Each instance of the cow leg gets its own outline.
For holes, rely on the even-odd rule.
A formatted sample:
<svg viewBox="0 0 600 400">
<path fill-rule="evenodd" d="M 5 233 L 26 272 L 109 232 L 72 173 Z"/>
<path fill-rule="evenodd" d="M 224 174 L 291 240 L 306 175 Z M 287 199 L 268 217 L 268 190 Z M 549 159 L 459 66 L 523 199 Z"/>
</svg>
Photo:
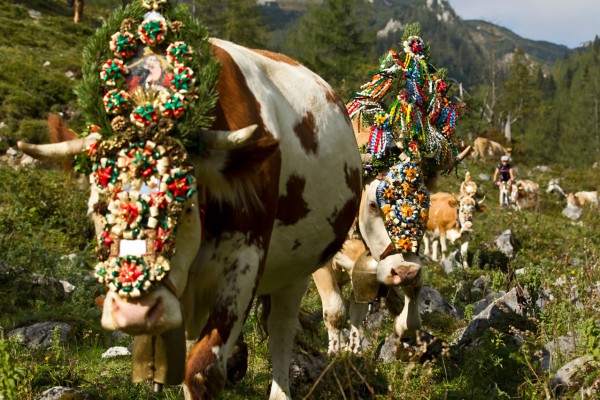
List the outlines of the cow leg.
<svg viewBox="0 0 600 400">
<path fill-rule="evenodd" d="M 80 20 L 83 14 L 84 4 L 84 0 L 75 0 L 74 5 L 74 23 L 77 24 Z"/>
<path fill-rule="evenodd" d="M 423 253 L 424 255 L 429 257 L 430 255 L 430 241 L 429 237 L 426 232 L 423 236 L 422 240 L 423 246 Z"/>
<path fill-rule="evenodd" d="M 320 296 L 322 304 L 324 322 L 328 332 L 328 354 L 338 354 L 343 346 L 342 328 L 345 316 L 345 308 L 341 289 L 336 280 L 333 272 L 328 264 L 314 272 L 312 276 Z"/>
<path fill-rule="evenodd" d="M 363 333 L 361 327 L 363 321 L 368 311 L 369 303 L 357 303 L 353 297 L 350 301 L 350 335 L 347 347 L 347 350 L 353 353 L 358 354 L 362 352 L 362 347 L 361 345 L 363 337 Z"/>
<path fill-rule="evenodd" d="M 461 243 L 460 250 L 462 261 L 463 268 L 467 268 L 469 267 L 467 259 L 468 255 L 468 248 L 470 237 L 470 233 L 468 232 L 463 232 L 461 235 Z"/>
<path fill-rule="evenodd" d="M 271 293 L 271 300 L 272 306 L 269 317 L 269 349 L 272 361 L 273 375 L 273 380 L 269 400 L 291 400 L 289 385 L 289 370 L 293 343 L 296 335 L 300 328 L 298 317 L 300 309 L 301 301 L 308 285 L 308 279 L 298 281 L 293 287 L 287 287 L 283 290 L 275 293 Z"/>
<path fill-rule="evenodd" d="M 396 318 L 394 322 L 394 333 L 400 338 L 416 337 L 416 331 L 422 327 L 418 305 L 419 294 L 422 286 L 422 270 L 419 271 L 414 281 L 407 285 L 402 287 L 404 294 L 404 306 L 402 312 Z M 404 257 L 409 261 L 421 264 L 419 257 L 413 254 L 408 254 Z"/>
<path fill-rule="evenodd" d="M 432 242 L 432 255 L 431 257 L 433 261 L 439 261 L 439 257 L 438 253 L 439 247 L 439 237 L 435 237 Z"/>
<path fill-rule="evenodd" d="M 186 377 L 185 382 L 189 391 L 190 398 L 194 400 L 218 398 L 224 388 L 227 377 L 227 361 L 240 334 L 254 297 L 255 287 L 260 264 L 264 261 L 259 247 L 247 244 L 241 236 L 231 241 L 232 246 L 225 246 L 214 252 L 208 250 L 212 243 L 205 243 L 206 252 L 201 255 L 198 264 L 203 266 L 190 274 L 188 286 L 192 285 L 197 289 L 184 293 L 182 302 L 189 315 L 186 319 L 187 338 L 200 337 L 189 351 L 186 367 Z M 202 331 L 198 333 L 194 330 L 203 325 Z M 224 264 L 229 265 L 224 269 L 218 267 Z M 207 303 L 210 308 L 206 311 Z"/>
<path fill-rule="evenodd" d="M 445 232 L 444 234 L 440 234 L 440 241 L 441 253 L 441 257 L 442 259 L 446 258 L 447 254 L 447 240 Z"/>
</svg>

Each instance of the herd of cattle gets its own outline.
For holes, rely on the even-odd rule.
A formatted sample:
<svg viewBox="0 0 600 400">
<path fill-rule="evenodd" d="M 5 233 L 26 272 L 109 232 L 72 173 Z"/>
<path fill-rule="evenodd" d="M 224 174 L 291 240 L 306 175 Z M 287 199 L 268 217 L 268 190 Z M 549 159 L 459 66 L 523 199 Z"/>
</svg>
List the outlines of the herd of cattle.
<svg viewBox="0 0 600 400">
<path fill-rule="evenodd" d="M 329 338 L 328 352 L 361 351 L 360 324 L 367 311 L 367 302 L 373 299 L 382 288 L 399 287 L 404 295 L 404 306 L 394 320 L 394 333 L 400 338 L 414 336 L 421 327 L 418 298 L 422 283 L 422 261 L 418 255 L 389 251 L 391 242 L 377 206 L 375 191 L 380 181 L 375 178 L 360 185 L 361 163 L 352 126 L 343 103 L 327 83 L 293 60 L 275 54 L 250 50 L 225 41 L 211 39 L 214 52 L 221 62 L 218 113 L 205 154 L 193 159 L 197 182 L 203 185 L 204 201 L 194 195 L 181 212 L 177 251 L 173 257 L 168 281 L 141 298 L 123 298 L 109 289 L 104 305 L 102 324 L 106 329 L 121 330 L 136 335 L 160 335 L 184 325 L 190 347 L 185 365 L 186 397 L 193 399 L 216 398 L 223 389 L 227 376 L 227 362 L 256 296 L 269 296 L 271 303 L 268 325 L 273 377 L 270 399 L 290 399 L 289 369 L 292 345 L 298 325 L 298 313 L 311 273 L 323 303 L 323 315 Z M 447 241 L 460 240 L 464 266 L 469 239 L 474 226 L 473 215 L 478 205 L 475 197 L 446 193 L 431 194 L 430 216 L 423 242 L 423 253 L 439 261 L 438 242 L 441 246 L 441 257 L 447 256 Z M 61 159 L 79 153 L 99 138 L 91 137 L 50 145 L 18 144 L 22 150 L 38 158 Z M 540 185 L 528 180 L 519 180 L 513 185 L 512 202 L 518 210 L 539 210 Z M 511 150 L 479 137 L 473 144 L 473 158 L 478 159 L 495 159 Z M 347 340 L 341 327 L 347 319 L 341 286 L 349 282 L 353 285 L 355 296 L 350 302 L 351 335 Z M 597 192 L 579 192 L 565 197 L 574 204 L 598 206 Z M 97 200 L 92 190 L 90 210 Z"/>
</svg>

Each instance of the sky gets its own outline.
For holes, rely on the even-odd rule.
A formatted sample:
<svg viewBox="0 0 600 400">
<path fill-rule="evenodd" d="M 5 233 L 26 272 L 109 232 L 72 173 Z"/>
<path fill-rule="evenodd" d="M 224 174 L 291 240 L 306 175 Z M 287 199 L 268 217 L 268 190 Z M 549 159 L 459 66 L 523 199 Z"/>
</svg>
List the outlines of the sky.
<svg viewBox="0 0 600 400">
<path fill-rule="evenodd" d="M 580 47 L 582 43 L 592 41 L 597 34 L 600 38 L 600 0 L 448 0 L 457 15 L 464 20 L 473 19 L 480 19 L 508 29 L 524 38 L 534 40 L 542 40 L 572 48 Z"/>
</svg>

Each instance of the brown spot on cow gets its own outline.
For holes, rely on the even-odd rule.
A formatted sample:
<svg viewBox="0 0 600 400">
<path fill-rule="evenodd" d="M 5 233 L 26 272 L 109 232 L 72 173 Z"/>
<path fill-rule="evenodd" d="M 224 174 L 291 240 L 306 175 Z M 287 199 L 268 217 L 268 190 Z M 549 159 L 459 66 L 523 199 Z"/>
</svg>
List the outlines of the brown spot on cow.
<svg viewBox="0 0 600 400">
<path fill-rule="evenodd" d="M 279 53 L 277 53 L 265 50 L 255 49 L 251 50 L 266 57 L 270 59 L 288 64 L 294 66 L 300 66 L 303 65 L 299 62 L 283 54 Z"/>
<path fill-rule="evenodd" d="M 301 121 L 294 126 L 294 131 L 306 153 L 311 153 L 316 154 L 318 150 L 318 141 L 315 121 L 313 113 L 307 112 L 309 113 L 305 114 Z"/>
<path fill-rule="evenodd" d="M 296 223 L 301 219 L 306 217 L 310 210 L 308 209 L 307 204 L 303 197 L 303 194 L 306 183 L 305 179 L 296 175 L 291 175 L 286 184 L 286 190 L 287 194 L 279 197 L 278 211 L 276 217 L 284 225 L 292 225 Z"/>
<path fill-rule="evenodd" d="M 326 100 L 337 107 L 342 115 L 344 115 L 349 124 L 351 122 L 350 118 L 346 106 L 340 98 L 337 92 L 332 88 L 328 86 L 321 81 L 316 82 L 320 85 L 326 97 Z"/>
<path fill-rule="evenodd" d="M 221 393 L 225 385 L 226 379 L 214 366 L 216 362 L 216 356 L 212 350 L 214 346 L 221 347 L 224 341 L 217 328 L 212 330 L 201 337 L 201 338 L 190 350 L 186 363 L 185 381 L 193 399 L 213 398 L 219 393 Z"/>
<path fill-rule="evenodd" d="M 329 244 L 322 253 L 319 261 L 322 265 L 326 262 L 338 252 L 342 247 L 346 239 L 350 226 L 347 222 L 353 220 L 357 213 L 360 198 L 352 198 L 346 202 L 342 209 L 338 211 L 336 210 L 328 219 L 328 220 L 334 231 L 335 237 Z"/>
<path fill-rule="evenodd" d="M 353 197 L 347 201 L 340 211 L 336 210 L 328 219 L 333 229 L 335 236 L 334 240 L 328 245 L 322 254 L 320 261 L 323 263 L 330 259 L 335 253 L 341 249 L 347 237 L 350 227 L 346 221 L 352 221 L 358 213 L 362 192 L 361 179 L 361 171 L 355 168 L 349 168 L 346 164 L 345 168 L 346 184 L 353 194 Z"/>
<path fill-rule="evenodd" d="M 254 134 L 262 136 L 266 134 L 261 116 L 261 108 L 260 104 L 248 86 L 245 77 L 239 67 L 227 52 L 220 48 L 213 46 L 212 49 L 214 56 L 219 60 L 221 69 L 216 86 L 217 91 L 220 95 L 215 108 L 215 122 L 212 128 L 218 130 L 234 130 L 243 128 L 256 123 L 260 126 Z"/>
<path fill-rule="evenodd" d="M 297 66 L 301 66 L 302 64 L 294 59 L 289 57 L 284 54 L 272 52 L 272 51 L 256 49 L 252 49 L 252 51 L 259 54 L 271 59 L 271 60 L 278 61 L 291 65 Z"/>
<path fill-rule="evenodd" d="M 360 170 L 355 168 L 348 168 L 346 164 L 345 169 L 346 183 L 348 187 L 351 191 L 356 199 L 360 199 L 361 195 L 362 187 L 362 175 Z"/>
</svg>

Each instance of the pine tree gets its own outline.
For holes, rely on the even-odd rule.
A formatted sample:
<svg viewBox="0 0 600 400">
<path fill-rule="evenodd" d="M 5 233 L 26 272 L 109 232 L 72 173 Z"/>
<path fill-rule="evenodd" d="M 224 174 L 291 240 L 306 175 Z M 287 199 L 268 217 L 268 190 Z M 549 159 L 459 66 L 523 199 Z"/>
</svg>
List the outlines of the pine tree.
<svg viewBox="0 0 600 400">
<path fill-rule="evenodd" d="M 256 0 L 194 0 L 193 8 L 196 17 L 202 21 L 207 27 L 212 36 L 231 41 L 248 47 L 263 48 L 267 40 L 267 30 L 265 26 L 258 6 Z"/>
<path fill-rule="evenodd" d="M 527 129 L 527 121 L 537 112 L 542 98 L 540 90 L 536 85 L 534 76 L 531 65 L 526 58 L 522 50 L 518 49 L 514 54 L 512 62 L 509 67 L 509 75 L 507 80 L 502 84 L 498 109 L 502 115 L 503 123 L 509 120 L 514 134 L 513 138 L 522 142 L 526 141 Z"/>
<path fill-rule="evenodd" d="M 297 58 L 308 67 L 320 75 L 339 91 L 343 97 L 347 98 L 366 77 L 376 50 L 375 46 L 376 40 L 375 31 L 370 28 L 371 6 L 364 0 L 324 0 L 322 4 L 314 3 L 291 31 L 286 49 L 289 54 Z"/>
</svg>

